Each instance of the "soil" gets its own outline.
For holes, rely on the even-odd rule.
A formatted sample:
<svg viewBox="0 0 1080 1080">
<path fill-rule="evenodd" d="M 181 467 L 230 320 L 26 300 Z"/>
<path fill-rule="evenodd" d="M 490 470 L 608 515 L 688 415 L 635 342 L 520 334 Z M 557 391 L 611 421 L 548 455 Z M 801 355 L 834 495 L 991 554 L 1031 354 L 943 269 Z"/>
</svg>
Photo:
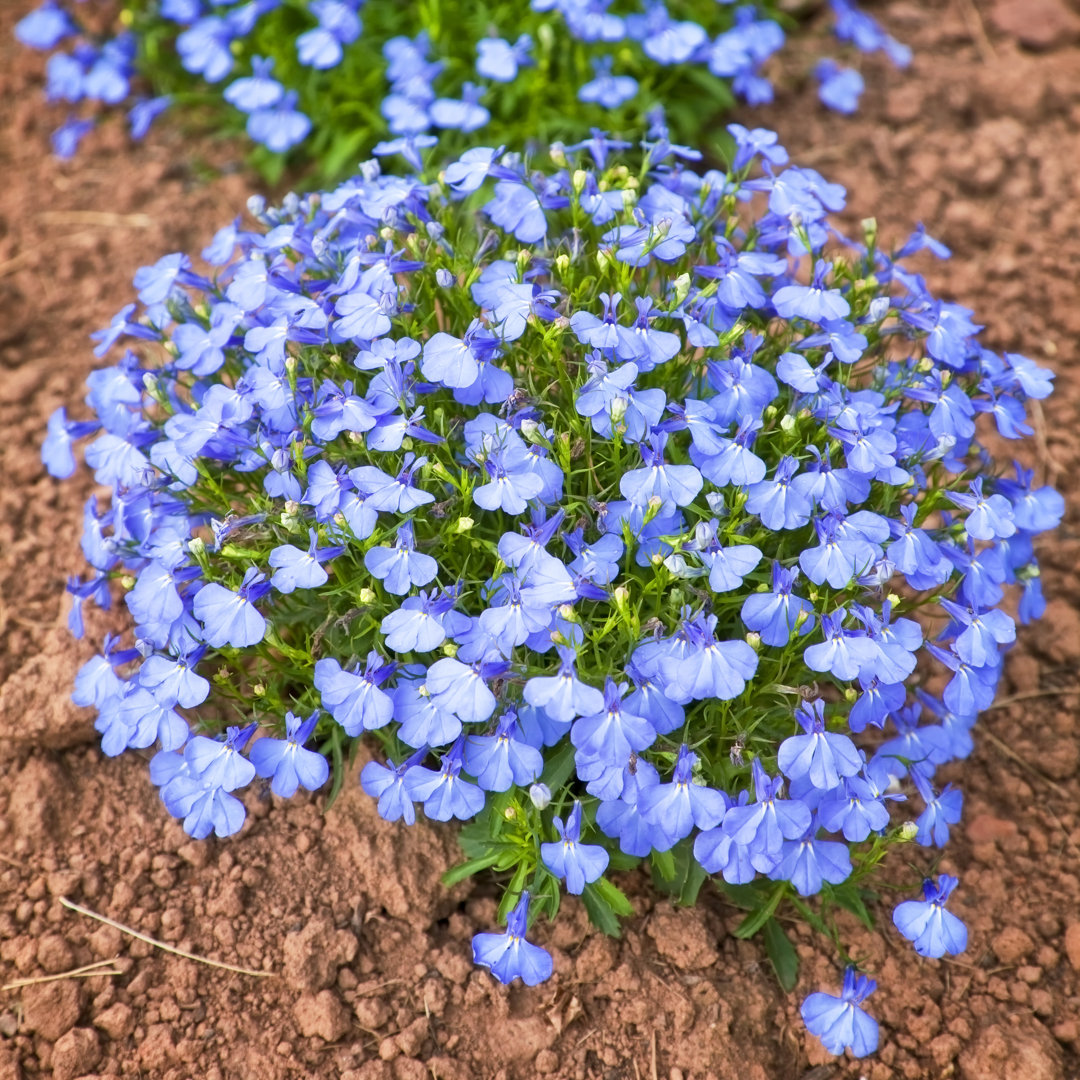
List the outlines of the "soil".
<svg viewBox="0 0 1080 1080">
<path fill-rule="evenodd" d="M 915 48 L 913 69 L 902 75 L 871 59 L 863 64 L 869 88 L 856 119 L 828 115 L 814 103 L 802 76 L 820 43 L 810 38 L 787 55 L 776 105 L 739 119 L 778 128 L 794 158 L 849 186 L 849 224 L 874 213 L 885 241 L 901 239 L 918 219 L 955 251 L 951 262 L 922 265 L 936 291 L 977 310 L 991 348 L 1023 351 L 1058 371 L 1057 391 L 1038 420 L 1032 463 L 1070 498 L 1066 524 L 1040 548 L 1049 612 L 1008 657 L 1003 697 L 980 723 L 975 754 L 949 774 L 966 792 L 964 820 L 936 868 L 961 877 L 955 907 L 971 928 L 968 952 L 950 961 L 921 961 L 890 927 L 891 895 L 875 907 L 879 930 L 843 923 L 844 939 L 880 981 L 871 1005 L 882 1026 L 881 1051 L 863 1062 L 830 1059 L 803 1030 L 796 1009 L 805 991 L 839 984 L 839 970 L 828 944 L 795 926 L 801 982 L 793 995 L 780 993 L 760 945 L 730 936 L 740 914 L 709 889 L 696 910 L 676 909 L 633 874 L 623 881 L 638 911 L 620 941 L 597 935 L 573 900 L 537 937 L 555 953 L 556 976 L 541 989 L 503 988 L 469 961 L 471 933 L 493 925 L 496 893 L 490 882 L 444 890 L 437 877 L 456 857 L 447 829 L 387 826 L 352 784 L 326 817 L 319 800 L 251 800 L 242 836 L 195 844 L 163 813 L 139 755 L 106 760 L 95 747 L 89 717 L 66 700 L 73 675 L 113 616 L 95 616 L 84 644 L 67 636 L 63 576 L 78 571 L 81 506 L 93 487 L 85 475 L 59 486 L 42 471 L 37 450 L 47 414 L 77 399 L 94 360 L 86 337 L 128 299 L 134 269 L 172 250 L 196 251 L 244 205 L 254 181 L 239 172 L 229 147 L 197 142 L 164 123 L 135 149 L 114 129 L 92 135 L 73 164 L 56 164 L 43 149 L 55 118 L 40 105 L 40 62 L 17 51 L 10 28 L 27 3 L 0 5 L 0 303 L 0 986 L 110 959 L 103 973 L 0 990 L 0 1080 L 42 1077 L 401 1080 L 529 1077 L 781 1080 L 1068 1079 L 1080 1076 L 1080 676 L 1080 428 L 1077 342 L 1080 338 L 1080 3 L 1063 0 L 892 0 L 874 8 L 886 27 Z M 202 957 L 269 975 L 236 974 L 168 954 L 63 907 L 61 896 Z M 895 879 L 908 886 L 931 868 L 929 851 L 915 848 Z"/>
</svg>

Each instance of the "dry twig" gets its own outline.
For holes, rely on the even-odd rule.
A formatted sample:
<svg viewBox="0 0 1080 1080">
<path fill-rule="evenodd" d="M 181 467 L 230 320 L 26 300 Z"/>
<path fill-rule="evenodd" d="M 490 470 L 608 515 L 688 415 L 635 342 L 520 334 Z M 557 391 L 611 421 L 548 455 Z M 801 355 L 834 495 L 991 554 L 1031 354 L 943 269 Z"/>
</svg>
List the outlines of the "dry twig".
<svg viewBox="0 0 1080 1080">
<path fill-rule="evenodd" d="M 177 948 L 141 933 L 127 926 L 82 906 L 64 897 L 60 897 L 60 903 L 67 908 L 103 923 L 123 933 L 166 952 L 198 963 L 239 974 L 255 977 L 276 977 L 275 972 L 248 969 L 212 960 Z"/>
<path fill-rule="evenodd" d="M 123 971 L 113 969 L 107 970 L 99 970 L 115 962 L 111 959 L 104 959 L 69 971 L 48 975 L 15 980 L 0 987 L 0 991 L 15 990 L 29 986 L 47 983 L 69 978 L 87 978 L 99 975 L 107 976 L 124 974 Z"/>
</svg>

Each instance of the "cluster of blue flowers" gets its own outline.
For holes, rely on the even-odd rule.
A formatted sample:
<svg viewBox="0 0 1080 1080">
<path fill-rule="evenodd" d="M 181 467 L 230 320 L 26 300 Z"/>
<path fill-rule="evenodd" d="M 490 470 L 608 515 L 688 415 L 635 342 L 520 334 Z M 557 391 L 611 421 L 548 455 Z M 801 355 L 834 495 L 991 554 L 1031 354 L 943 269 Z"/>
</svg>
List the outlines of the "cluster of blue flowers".
<svg viewBox="0 0 1080 1080">
<path fill-rule="evenodd" d="M 638 148 L 600 134 L 538 162 L 492 148 L 472 148 L 434 181 L 382 172 L 375 161 L 332 191 L 250 208 L 260 227 L 225 226 L 202 253 L 208 274 L 177 253 L 137 272 L 137 297 L 98 336 L 97 355 L 128 348 L 88 379 L 89 421 L 53 415 L 42 457 L 55 477 L 74 472 L 73 440 L 91 437 L 83 456 L 112 500 L 86 502 L 83 549 L 92 573 L 70 583 L 76 634 L 88 599 L 106 606 L 117 582 L 136 628 L 129 648 L 114 639 L 79 672 L 74 700 L 94 707 L 105 753 L 158 746 L 149 770 L 165 806 L 193 837 L 235 834 L 245 818 L 238 792 L 261 776 L 282 796 L 342 777 L 351 740 L 370 732 L 385 753 L 364 765 L 360 781 L 386 820 L 467 820 L 469 868 L 507 872 L 506 934 L 478 934 L 473 955 L 502 981 L 546 979 L 552 959 L 525 939 L 529 908 L 554 916 L 563 886 L 600 918 L 626 901 L 605 874 L 646 857 L 663 876 L 679 857 L 729 887 L 765 886 L 771 899 L 845 896 L 897 842 L 942 847 L 961 813 L 961 791 L 935 779 L 939 766 L 969 755 L 976 715 L 991 704 L 1015 625 L 1000 605 L 1012 592 L 1025 623 L 1044 609 L 1033 537 L 1059 523 L 1063 500 L 1021 467 L 1000 475 L 978 435 L 1023 440 L 1027 403 L 1050 394 L 1052 375 L 1021 355 L 985 349 L 968 309 L 936 299 L 901 260 L 921 250 L 949 254 L 920 228 L 895 252 L 843 237 L 829 220 L 846 193 L 811 169 L 792 166 L 773 132 L 730 125 L 735 151 L 726 171 L 694 169 L 695 154 L 657 124 Z M 926 957 L 962 950 L 966 932 L 944 905 L 957 881 L 945 875 L 895 910 L 894 925 Z M 873 1050 L 877 1024 L 857 1007 L 874 983 L 851 974 L 840 998 L 811 994 L 803 1016 L 831 1049 Z M 890 803 L 914 799 L 913 821 L 890 823 Z"/>
<path fill-rule="evenodd" d="M 512 2 L 481 11 L 449 12 L 435 39 L 406 5 L 363 6 L 362 0 L 312 0 L 302 16 L 279 0 L 156 0 L 127 8 L 117 37 L 102 39 L 89 32 L 63 0 L 46 0 L 17 25 L 16 36 L 28 47 L 51 51 L 73 40 L 71 51 L 55 51 L 48 61 L 46 94 L 53 102 L 128 105 L 132 133 L 139 138 L 169 102 L 168 94 L 132 101 L 131 81 L 141 39 L 154 40 L 154 62 L 139 65 L 152 82 L 160 82 L 171 51 L 185 76 L 205 81 L 245 116 L 247 135 L 273 153 L 283 154 L 307 138 L 314 124 L 355 128 L 360 115 L 387 149 L 401 149 L 411 161 L 435 140 L 432 130 L 471 132 L 487 126 L 495 107 L 504 121 L 493 137 L 522 140 L 537 129 L 532 119 L 521 116 L 521 103 L 564 87 L 576 103 L 582 124 L 616 110 L 603 121 L 606 128 L 637 122 L 660 101 L 670 110 L 679 96 L 699 95 L 710 78 L 716 80 L 713 97 L 731 92 L 753 105 L 770 101 L 774 92 L 762 66 L 785 42 L 782 20 L 771 3 L 698 0 L 669 6 L 664 0 L 639 0 L 632 14 L 616 14 L 610 0 L 532 0 L 529 11 Z M 850 0 L 830 0 L 836 36 L 863 53 L 883 51 L 899 66 L 907 66 L 911 54 Z M 830 108 L 852 113 L 864 86 L 859 72 L 827 58 L 814 69 L 821 100 Z M 56 154 L 68 158 L 93 125 L 93 114 L 71 115 L 53 137 Z M 377 70 L 385 75 L 377 115 L 366 117 L 356 74 Z M 327 100 L 342 101 L 343 109 L 327 108 Z M 592 106 L 601 111 L 594 118 L 583 114 Z M 701 130 L 680 132 L 697 140 Z"/>
</svg>

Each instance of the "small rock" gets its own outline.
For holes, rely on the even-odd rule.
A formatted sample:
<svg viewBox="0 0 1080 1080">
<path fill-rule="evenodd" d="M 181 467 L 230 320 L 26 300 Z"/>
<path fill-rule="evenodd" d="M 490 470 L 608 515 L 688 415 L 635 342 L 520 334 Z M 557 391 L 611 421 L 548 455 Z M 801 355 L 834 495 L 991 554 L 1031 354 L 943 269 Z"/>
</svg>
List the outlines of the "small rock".
<svg viewBox="0 0 1080 1080">
<path fill-rule="evenodd" d="M 991 946 L 999 962 L 1003 964 L 1016 964 L 1030 953 L 1034 947 L 1034 941 L 1026 932 L 1016 927 L 1007 927 L 998 934 L 991 942 Z"/>
<path fill-rule="evenodd" d="M 116 1002 L 96 1016 L 93 1020 L 94 1025 L 102 1030 L 114 1041 L 120 1041 L 128 1037 L 135 1030 L 135 1016 L 133 1011 L 126 1003 Z"/>
<path fill-rule="evenodd" d="M 54 1046 L 51 1063 L 53 1080 L 73 1080 L 90 1072 L 100 1062 L 101 1050 L 97 1034 L 92 1028 L 74 1028 L 59 1039 Z"/>
<path fill-rule="evenodd" d="M 555 1073 L 559 1066 L 559 1058 L 557 1053 L 550 1049 L 544 1049 L 539 1052 L 534 1060 L 534 1066 L 537 1073 L 543 1075 Z"/>
<path fill-rule="evenodd" d="M 386 1024 L 392 1015 L 392 1011 L 389 1005 L 384 999 L 376 997 L 357 998 L 354 1003 L 353 1010 L 357 1021 L 361 1027 L 368 1031 L 374 1031 Z"/>
<path fill-rule="evenodd" d="M 392 1068 L 394 1080 L 430 1080 L 430 1075 L 424 1063 L 414 1058 L 400 1057 L 393 1064 Z"/>
<path fill-rule="evenodd" d="M 403 1055 L 407 1057 L 416 1057 L 429 1033 L 429 1025 L 425 1017 L 419 1017 L 398 1034 L 396 1038 L 398 1047 Z"/>
<path fill-rule="evenodd" d="M 47 934 L 40 939 L 37 949 L 37 962 L 48 974 L 55 974 L 71 970 L 74 966 L 74 958 L 71 947 L 64 937 L 57 934 Z"/>
<path fill-rule="evenodd" d="M 318 1036 L 328 1042 L 335 1042 L 344 1037 L 349 1030 L 351 1021 L 347 1010 L 332 990 L 323 990 L 316 994 L 302 994 L 294 1007 L 294 1015 L 301 1034 L 306 1037 Z"/>
<path fill-rule="evenodd" d="M 1064 938 L 1065 950 L 1069 961 L 1074 970 L 1080 971 L 1080 922 L 1074 922 L 1069 924 L 1065 931 Z"/>
<path fill-rule="evenodd" d="M 693 909 L 669 909 L 659 908 L 648 923 L 647 932 L 653 939 L 658 952 L 676 968 L 684 970 L 700 970 L 714 963 L 717 956 L 717 946 L 712 936 L 706 928 L 700 911 Z"/>
<path fill-rule="evenodd" d="M 284 946 L 284 961 L 285 977 L 291 988 L 303 991 L 319 991 L 336 983 L 338 968 L 354 960 L 359 945 L 354 934 L 346 930 L 336 930 L 332 921 L 326 916 L 312 918 L 300 931 L 286 935 Z"/>
<path fill-rule="evenodd" d="M 23 1023 L 24 1030 L 35 1032 L 46 1040 L 54 1042 L 73 1028 L 78 1021 L 82 1005 L 81 991 L 75 981 L 65 980 L 25 987 L 22 998 L 24 1012 Z"/>
<path fill-rule="evenodd" d="M 980 1032 L 959 1058 L 959 1077 L 963 1080 L 1064 1080 L 1061 1048 L 1042 1024 L 1034 1020 L 1025 1021 L 1014 1017 L 1018 1022 L 1007 1025 L 992 1025 Z"/>
<path fill-rule="evenodd" d="M 153 1024 L 138 1047 L 139 1060 L 144 1069 L 152 1075 L 161 1076 L 176 1057 L 174 1040 L 171 1028 L 164 1024 Z"/>
<path fill-rule="evenodd" d="M 999 0 L 990 11 L 990 19 L 998 30 L 1017 39 L 1022 45 L 1038 50 L 1052 49 L 1070 43 L 1080 36 L 1080 18 L 1070 11 L 1063 0 Z"/>
</svg>

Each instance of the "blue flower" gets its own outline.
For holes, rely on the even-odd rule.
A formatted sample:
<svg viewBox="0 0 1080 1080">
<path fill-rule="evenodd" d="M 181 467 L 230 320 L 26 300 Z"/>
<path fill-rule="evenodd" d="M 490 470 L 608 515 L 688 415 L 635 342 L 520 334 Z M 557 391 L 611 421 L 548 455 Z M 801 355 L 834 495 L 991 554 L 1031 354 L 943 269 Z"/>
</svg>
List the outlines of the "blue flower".
<svg viewBox="0 0 1080 1080">
<path fill-rule="evenodd" d="M 819 82 L 818 95 L 823 104 L 835 111 L 851 115 L 857 110 L 859 98 L 865 88 L 864 80 L 857 70 L 849 68 L 842 68 L 829 58 L 824 58 L 815 66 L 814 73 Z"/>
<path fill-rule="evenodd" d="M 524 699 L 530 704 L 543 709 L 552 720 L 559 724 L 568 725 L 578 716 L 594 715 L 604 709 L 604 697 L 600 691 L 580 681 L 577 677 L 575 666 L 576 655 L 573 649 L 559 645 L 557 650 L 560 658 L 559 673 L 554 676 L 536 676 L 526 682 L 523 693 Z"/>
<path fill-rule="evenodd" d="M 540 844 L 541 859 L 549 871 L 558 878 L 565 878 L 567 891 L 577 896 L 583 892 L 585 885 L 597 881 L 608 867 L 609 857 L 607 852 L 602 846 L 580 843 L 582 811 L 580 801 L 576 801 L 564 824 L 561 818 L 554 818 L 553 825 L 560 839 L 552 843 Z"/>
<path fill-rule="evenodd" d="M 387 822 L 403 820 L 407 826 L 415 823 L 415 806 L 405 786 L 405 777 L 427 754 L 426 746 L 398 765 L 388 758 L 385 765 L 373 760 L 367 762 L 362 770 L 360 779 L 362 790 L 370 796 L 377 799 L 377 813 Z"/>
<path fill-rule="evenodd" d="M 454 818 L 468 820 L 476 816 L 483 808 L 485 800 L 484 792 L 476 785 L 459 777 L 464 761 L 464 736 L 459 736 L 452 746 L 442 757 L 440 769 L 436 772 L 418 764 L 413 765 L 405 775 L 404 786 L 410 800 L 423 803 L 426 816 L 431 820 L 448 821 Z"/>
<path fill-rule="evenodd" d="M 508 917 L 505 934 L 477 933 L 472 940 L 474 963 L 487 967 L 501 983 L 508 984 L 520 977 L 527 986 L 535 986 L 551 977 L 553 966 L 552 957 L 546 950 L 525 940 L 528 924 L 529 891 L 523 891 L 520 900 Z"/>
<path fill-rule="evenodd" d="M 394 671 L 396 665 L 384 663 L 378 653 L 373 651 L 368 654 L 365 669 L 361 675 L 359 664 L 351 671 L 344 670 L 336 659 L 324 658 L 317 661 L 314 669 L 313 684 L 320 694 L 322 703 L 331 715 L 349 735 L 358 735 L 365 730 L 374 730 L 385 726 L 393 717 L 394 707 L 390 696 L 380 687 Z"/>
<path fill-rule="evenodd" d="M 638 812 L 644 820 L 659 829 L 672 843 L 689 835 L 694 826 L 706 831 L 719 825 L 727 809 L 726 802 L 719 791 L 693 781 L 693 769 L 699 758 L 684 742 L 679 748 L 671 783 L 660 783 L 638 792 L 636 805 Z"/>
<path fill-rule="evenodd" d="M 966 926 L 959 918 L 945 909 L 946 902 L 958 883 L 958 878 L 942 873 L 936 883 L 928 878 L 923 883 L 924 901 L 903 901 L 893 911 L 893 922 L 902 935 L 913 943 L 916 952 L 921 956 L 939 958 L 947 954 L 957 955 L 966 949 L 968 934 Z"/>
<path fill-rule="evenodd" d="M 285 713 L 286 739 L 265 737 L 256 741 L 249 752 L 249 757 L 258 777 L 272 777 L 271 790 L 280 797 L 291 797 L 301 785 L 312 792 L 320 788 L 329 780 L 329 764 L 323 754 L 303 748 L 315 729 L 319 715 L 317 710 L 304 721 L 290 712 Z"/>
<path fill-rule="evenodd" d="M 247 570 L 240 588 L 234 591 L 216 583 L 205 584 L 196 594 L 192 606 L 193 615 L 201 622 L 204 642 L 215 648 L 230 647 L 241 648 L 256 644 L 263 639 L 266 631 L 266 620 L 253 604 L 271 588 L 262 575 L 252 566 Z"/>
<path fill-rule="evenodd" d="M 854 776 L 862 769 L 862 761 L 852 741 L 843 734 L 826 732 L 824 714 L 825 703 L 820 699 L 801 703 L 794 714 L 805 734 L 786 738 L 779 747 L 777 761 L 779 769 L 792 781 L 806 777 L 817 791 L 826 792 L 837 787 L 842 778 Z"/>
<path fill-rule="evenodd" d="M 876 982 L 849 967 L 845 972 L 843 989 L 840 997 L 822 992 L 812 993 L 804 1000 L 800 1010 L 802 1018 L 808 1030 L 819 1038 L 829 1052 L 838 1055 L 849 1047 L 855 1057 L 864 1057 L 874 1052 L 878 1046 L 879 1032 L 877 1021 L 858 1006 L 876 989 Z"/>
<path fill-rule="evenodd" d="M 328 576 L 321 564 L 340 555 L 345 548 L 339 546 L 317 549 L 318 537 L 316 529 L 309 529 L 309 547 L 306 552 L 292 545 L 280 545 L 270 552 L 268 564 L 276 569 L 270 582 L 279 592 L 287 594 L 298 588 L 307 589 L 316 588 L 326 583 Z"/>
<path fill-rule="evenodd" d="M 487 791 L 499 792 L 508 790 L 512 785 L 526 786 L 539 777 L 543 767 L 543 756 L 540 751 L 523 740 L 515 711 L 507 708 L 500 718 L 493 735 L 470 735 L 466 741 L 464 751 L 464 766 L 469 773 L 475 776 L 480 787 Z"/>
<path fill-rule="evenodd" d="M 397 595 L 406 595 L 412 587 L 427 585 L 438 575 L 438 565 L 435 559 L 416 550 L 412 521 L 404 521 L 398 528 L 393 547 L 379 546 L 370 549 L 365 553 L 364 564 L 373 577 L 381 581 L 388 592 Z"/>
</svg>

